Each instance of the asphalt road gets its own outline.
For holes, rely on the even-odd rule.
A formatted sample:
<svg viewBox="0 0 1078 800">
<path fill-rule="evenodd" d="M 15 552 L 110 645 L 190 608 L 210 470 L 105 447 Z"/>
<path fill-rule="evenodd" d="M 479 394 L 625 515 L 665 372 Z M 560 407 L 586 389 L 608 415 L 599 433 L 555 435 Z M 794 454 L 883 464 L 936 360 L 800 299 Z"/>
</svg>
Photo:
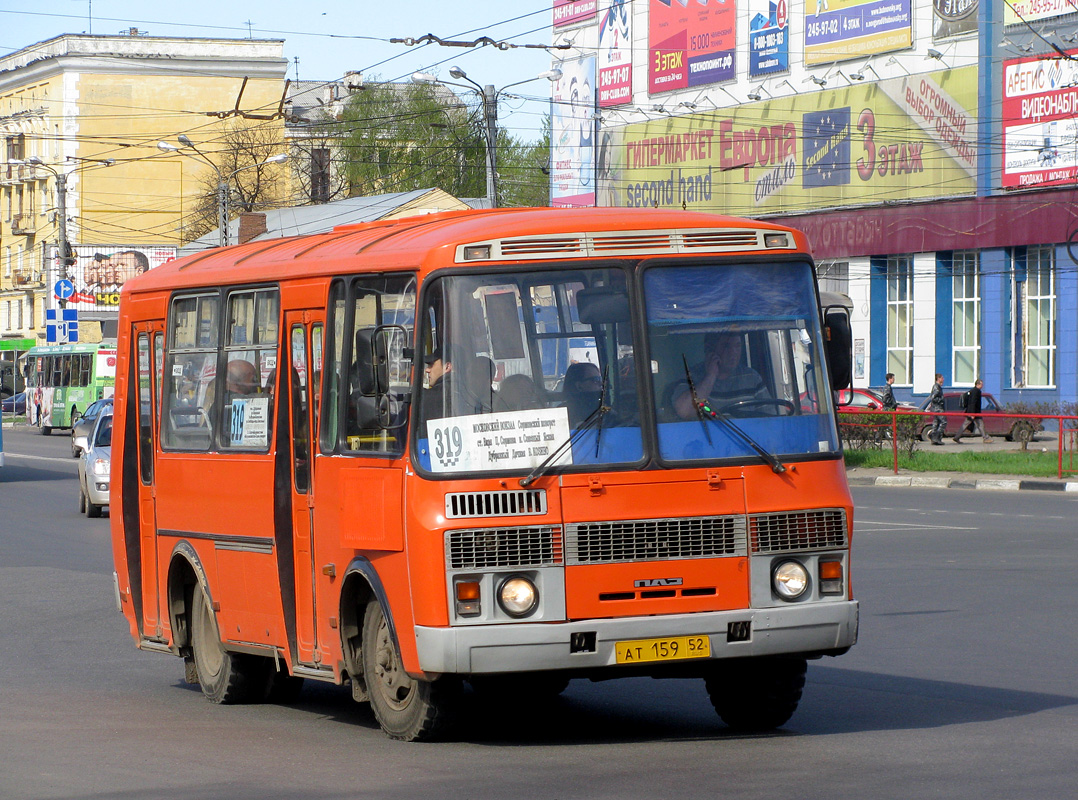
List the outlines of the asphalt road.
<svg viewBox="0 0 1078 800">
<path fill-rule="evenodd" d="M 1077 499 L 1055 493 L 858 488 L 853 583 L 862 606 L 860 643 L 846 656 L 811 663 L 802 707 L 782 731 L 766 736 L 732 735 L 714 715 L 700 682 L 637 679 L 596 684 L 575 680 L 560 699 L 543 707 L 490 707 L 473 700 L 456 740 L 438 744 L 403 744 L 385 739 L 367 708 L 336 687 L 308 684 L 296 706 L 214 706 L 183 681 L 179 659 L 136 651 L 113 599 L 107 518 L 92 521 L 78 515 L 75 469 L 66 438 L 7 429 L 4 438 L 8 458 L 0 482 L 0 799 L 165 798 L 499 798 L 857 798 L 1070 798 L 1078 781 L 1078 647 L 1074 633 L 1078 607 Z"/>
</svg>

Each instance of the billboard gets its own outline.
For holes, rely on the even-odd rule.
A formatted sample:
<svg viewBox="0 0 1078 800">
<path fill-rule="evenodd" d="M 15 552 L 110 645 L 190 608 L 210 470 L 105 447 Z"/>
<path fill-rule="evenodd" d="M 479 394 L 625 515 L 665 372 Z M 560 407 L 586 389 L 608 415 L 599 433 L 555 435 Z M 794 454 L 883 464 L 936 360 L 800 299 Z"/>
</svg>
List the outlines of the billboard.
<svg viewBox="0 0 1078 800">
<path fill-rule="evenodd" d="M 599 25 L 598 53 L 599 63 L 599 88 L 598 103 L 600 108 L 620 105 L 632 101 L 632 33 L 630 0 L 604 0 Z"/>
<path fill-rule="evenodd" d="M 749 47 L 749 76 L 755 78 L 789 71 L 789 21 L 787 0 L 753 0 L 754 5 L 760 6 L 760 12 L 750 16 Z"/>
<path fill-rule="evenodd" d="M 594 18 L 597 14 L 598 0 L 554 0 L 553 7 L 553 28 L 559 28 L 577 24 Z"/>
<path fill-rule="evenodd" d="M 933 39 L 941 39 L 973 32 L 978 29 L 978 16 L 979 0 L 933 0 L 934 12 Z"/>
<path fill-rule="evenodd" d="M 978 96 L 975 66 L 892 79 L 865 86 L 858 85 L 775 99 L 714 112 L 654 120 L 603 131 L 599 151 L 600 204 L 627 207 L 673 207 L 712 212 L 754 215 L 902 200 L 971 194 L 976 190 Z"/>
<path fill-rule="evenodd" d="M 679 0 L 649 0 L 649 29 L 648 90 L 650 95 L 728 80 L 735 79 L 736 13 L 736 0 L 728 0 L 724 3 L 686 3 Z"/>
<path fill-rule="evenodd" d="M 593 206 L 595 202 L 594 162 L 595 98 L 593 90 L 596 72 L 596 57 L 590 57 L 572 61 L 564 61 L 557 63 L 563 75 L 553 85 L 552 135 L 551 204 L 556 207 L 570 207 Z"/>
<path fill-rule="evenodd" d="M 67 267 L 66 276 L 74 285 L 74 294 L 66 300 L 67 307 L 87 311 L 118 311 L 120 289 L 128 279 L 176 258 L 176 248 L 169 246 L 111 246 L 77 245 L 72 247 L 75 263 Z M 57 247 L 53 246 L 50 253 L 51 265 L 50 274 L 55 279 L 61 276 Z"/>
<path fill-rule="evenodd" d="M 1059 16 L 1065 14 L 1073 14 L 1076 10 L 1073 0 L 1003 0 L 1004 8 L 1004 22 L 1006 26 L 1018 25 Z"/>
<path fill-rule="evenodd" d="M 1001 184 L 1005 188 L 1070 184 L 1078 177 L 1078 65 L 1075 61 L 1058 58 L 1034 57 L 1004 61 L 1003 69 L 1002 116 L 1003 150 Z"/>
<path fill-rule="evenodd" d="M 817 0 L 805 4 L 805 65 L 809 66 L 832 63 L 910 47 L 912 43 L 912 27 L 911 0 L 829 0 Z"/>
</svg>

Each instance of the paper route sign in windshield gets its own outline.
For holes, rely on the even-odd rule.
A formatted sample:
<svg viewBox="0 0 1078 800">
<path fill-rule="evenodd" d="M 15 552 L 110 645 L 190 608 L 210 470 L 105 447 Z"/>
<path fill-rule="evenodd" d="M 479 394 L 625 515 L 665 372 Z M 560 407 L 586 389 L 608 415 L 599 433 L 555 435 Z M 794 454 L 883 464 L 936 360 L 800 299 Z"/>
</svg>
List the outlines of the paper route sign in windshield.
<svg viewBox="0 0 1078 800">
<path fill-rule="evenodd" d="M 529 410 L 443 418 L 426 422 L 431 469 L 435 472 L 514 471 L 533 468 L 542 463 L 567 440 L 570 434 L 567 408 L 543 408 Z M 571 448 L 567 448 L 552 465 L 568 465 L 573 463 Z"/>
</svg>

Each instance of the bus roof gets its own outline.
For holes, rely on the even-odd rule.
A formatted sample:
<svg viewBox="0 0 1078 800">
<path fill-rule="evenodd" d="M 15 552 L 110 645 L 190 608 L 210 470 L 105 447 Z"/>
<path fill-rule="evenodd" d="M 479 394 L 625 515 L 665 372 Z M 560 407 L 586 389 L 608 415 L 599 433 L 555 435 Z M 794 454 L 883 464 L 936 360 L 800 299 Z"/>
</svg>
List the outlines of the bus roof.
<svg viewBox="0 0 1078 800">
<path fill-rule="evenodd" d="M 698 229 L 717 231 L 785 231 L 790 229 L 773 223 L 679 210 L 603 208 L 569 209 L 534 208 L 455 211 L 342 226 L 325 233 L 257 241 L 222 249 L 215 248 L 166 263 L 124 283 L 124 294 L 197 286 L 279 280 L 298 275 L 297 263 L 302 263 L 302 275 L 328 275 L 357 270 L 356 256 L 375 260 L 380 269 L 415 269 L 418 265 L 430 268 L 456 263 L 458 248 L 468 244 L 511 240 L 524 246 L 495 250 L 501 256 L 482 261 L 516 261 L 540 258 L 555 259 L 606 255 L 611 257 L 670 253 L 670 243 L 659 234 Z M 598 236 L 603 233 L 622 234 L 608 239 L 620 245 L 597 252 L 590 245 L 573 248 L 574 238 Z M 751 251 L 758 248 L 737 243 L 721 247 L 693 246 L 692 253 Z M 795 249 L 807 251 L 807 241 L 801 233 L 794 232 Z M 632 231 L 646 231 L 650 234 L 636 242 L 623 234 Z"/>
</svg>

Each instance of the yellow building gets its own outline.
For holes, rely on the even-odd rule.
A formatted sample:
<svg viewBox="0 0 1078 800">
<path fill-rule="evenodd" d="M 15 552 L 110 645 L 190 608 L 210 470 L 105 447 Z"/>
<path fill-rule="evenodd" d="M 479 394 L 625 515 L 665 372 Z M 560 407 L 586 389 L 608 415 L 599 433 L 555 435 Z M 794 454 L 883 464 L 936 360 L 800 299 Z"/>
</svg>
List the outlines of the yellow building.
<svg viewBox="0 0 1078 800">
<path fill-rule="evenodd" d="M 126 273 L 118 267 L 106 269 L 110 260 L 154 266 L 200 230 L 189 231 L 208 188 L 253 174 L 255 170 L 236 170 L 235 131 L 248 128 L 264 147 L 284 144 L 283 101 L 287 66 L 282 40 L 168 38 L 149 36 L 133 29 L 127 36 L 64 35 L 0 57 L 0 136 L 4 141 L 0 164 L 0 359 L 45 338 L 45 310 L 56 306 L 53 289 L 59 278 L 70 278 L 75 293 L 65 302 L 84 318 L 102 320 L 105 336 L 111 333 L 108 320 L 115 317 L 115 297 Z M 60 263 L 56 248 L 63 234 L 72 248 L 68 266 Z M 175 149 L 158 149 L 162 140 Z M 134 250 L 143 257 L 124 256 Z"/>
</svg>

